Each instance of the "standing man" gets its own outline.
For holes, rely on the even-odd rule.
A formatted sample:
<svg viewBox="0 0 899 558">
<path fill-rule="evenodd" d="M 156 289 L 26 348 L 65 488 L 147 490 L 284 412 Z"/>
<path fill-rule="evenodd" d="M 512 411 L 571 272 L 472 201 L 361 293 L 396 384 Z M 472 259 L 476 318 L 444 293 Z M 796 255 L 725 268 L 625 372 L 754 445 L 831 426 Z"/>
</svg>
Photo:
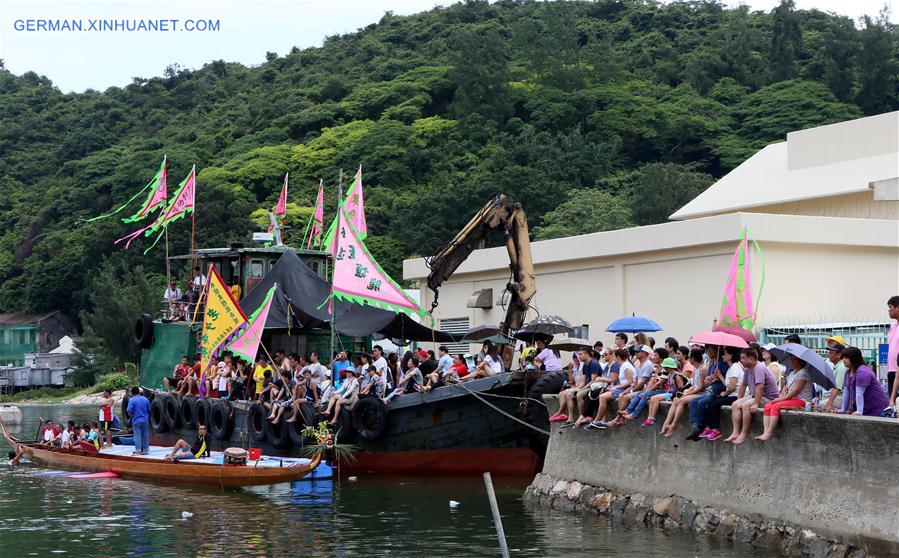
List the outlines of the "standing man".
<svg viewBox="0 0 899 558">
<path fill-rule="evenodd" d="M 134 434 L 134 438 L 135 448 L 134 455 L 149 455 L 149 415 L 150 403 L 148 399 L 141 394 L 140 388 L 135 386 L 131 391 L 132 396 L 129 400 L 126 410 L 128 414 L 132 417 L 132 427 Z"/>
<path fill-rule="evenodd" d="M 168 319 L 175 320 L 178 314 L 180 307 L 180 302 L 182 295 L 180 289 L 178 289 L 176 280 L 172 280 L 169 286 L 164 293 L 164 298 L 168 305 Z"/>
<path fill-rule="evenodd" d="M 887 358 L 888 380 L 890 387 L 890 407 L 894 407 L 899 385 L 895 380 L 896 374 L 899 369 L 899 295 L 891 297 L 887 302 L 889 318 L 896 321 L 890 326 L 888 337 L 888 354 Z"/>
<path fill-rule="evenodd" d="M 190 313 L 192 317 L 196 308 L 195 306 L 203 289 L 206 287 L 207 277 L 201 273 L 201 270 L 199 266 L 195 266 L 193 270 L 193 277 L 191 283 L 191 288 L 189 293 L 189 297 L 191 304 Z"/>
<path fill-rule="evenodd" d="M 311 362 L 301 370 L 304 372 L 308 370 L 311 374 L 312 379 L 316 384 L 318 386 L 327 379 L 327 367 L 321 364 L 319 354 L 316 352 L 312 352 L 310 356 Z"/>
<path fill-rule="evenodd" d="M 112 447 L 111 434 L 111 430 L 113 418 L 113 413 L 112 409 L 115 403 L 110 389 L 103 390 L 102 398 L 98 405 L 100 409 L 98 418 L 101 432 L 105 432 L 106 440 L 102 447 Z"/>
<path fill-rule="evenodd" d="M 372 352 L 372 363 L 382 375 L 387 374 L 388 370 L 388 364 L 386 360 L 383 355 L 383 348 L 379 345 L 374 345 Z"/>
</svg>

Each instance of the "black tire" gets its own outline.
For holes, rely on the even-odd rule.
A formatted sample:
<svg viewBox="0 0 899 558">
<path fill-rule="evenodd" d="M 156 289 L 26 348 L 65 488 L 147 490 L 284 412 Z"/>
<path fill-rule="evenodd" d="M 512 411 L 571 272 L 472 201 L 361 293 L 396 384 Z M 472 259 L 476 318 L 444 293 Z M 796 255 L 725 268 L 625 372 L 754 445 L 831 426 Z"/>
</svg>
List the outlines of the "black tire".
<svg viewBox="0 0 899 558">
<path fill-rule="evenodd" d="M 291 438 L 289 433 L 290 427 L 289 429 L 290 424 L 285 423 L 285 417 L 282 416 L 278 423 L 274 423 L 268 420 L 265 420 L 265 434 L 270 444 L 275 448 L 280 449 L 284 449 L 290 446 L 291 442 Z"/>
<path fill-rule="evenodd" d="M 147 389 L 144 388 L 142 393 L 148 400 L 148 401 L 152 403 L 152 401 L 156 398 L 157 394 L 157 392 L 153 390 Z"/>
<path fill-rule="evenodd" d="M 544 372 L 537 379 L 528 391 L 524 418 L 527 423 L 544 430 L 549 430 L 549 413 L 541 398 L 545 394 L 558 394 L 561 390 L 567 376 L 566 372 Z M 542 458 L 545 454 L 548 441 L 548 437 L 541 433 L 528 429 L 531 446 Z"/>
<path fill-rule="evenodd" d="M 358 400 L 352 411 L 352 424 L 356 434 L 362 439 L 370 441 L 379 439 L 383 435 L 387 428 L 388 422 L 386 405 L 380 400 L 375 397 L 368 397 Z"/>
<path fill-rule="evenodd" d="M 121 404 L 121 408 L 122 422 L 123 426 L 127 427 L 131 427 L 131 417 L 127 410 L 128 403 L 130 399 L 130 394 L 126 393 L 123 398 Z"/>
<path fill-rule="evenodd" d="M 260 443 L 266 441 L 266 427 L 268 412 L 266 408 L 260 403 L 254 403 L 247 412 L 247 429 L 251 439 L 255 442 Z"/>
<path fill-rule="evenodd" d="M 211 410 L 212 404 L 210 400 L 205 398 L 197 398 L 194 410 L 197 427 L 201 424 L 205 425 L 209 431 L 211 418 Z"/>
<path fill-rule="evenodd" d="M 291 440 L 295 445 L 304 446 L 314 442 L 312 437 L 305 437 L 301 432 L 308 426 L 313 426 L 317 423 L 315 419 L 321 420 L 320 416 L 316 415 L 311 405 L 303 404 L 300 407 L 300 415 L 295 422 L 288 423 L 288 430 Z M 293 410 L 291 416 L 285 418 L 293 418 Z"/>
<path fill-rule="evenodd" d="M 226 400 L 212 402 L 211 407 L 208 427 L 214 438 L 220 440 L 225 440 L 229 438 L 233 430 L 234 424 L 231 405 Z"/>
<path fill-rule="evenodd" d="M 182 425 L 186 428 L 193 429 L 197 427 L 197 420 L 195 408 L 196 406 L 196 398 L 185 396 L 181 398 L 180 407 L 180 420 Z"/>
<path fill-rule="evenodd" d="M 149 414 L 150 424 L 153 431 L 159 434 L 164 433 L 168 431 L 168 426 L 165 419 L 164 398 L 160 397 L 155 399 L 151 404 Z"/>
<path fill-rule="evenodd" d="M 148 348 L 151 346 L 153 339 L 153 322 L 152 317 L 148 314 L 141 314 L 136 321 L 134 326 L 133 337 L 135 343 L 141 348 Z"/>
<path fill-rule="evenodd" d="M 334 432 L 334 443 L 346 444 L 351 442 L 355 437 L 356 432 L 353 428 L 353 423 L 350 412 L 345 409 L 343 409 L 337 419 L 336 424 L 333 428 Z"/>
<path fill-rule="evenodd" d="M 179 396 L 169 395 L 163 399 L 164 418 L 167 425 L 170 430 L 173 430 L 179 427 L 181 423 L 181 402 Z"/>
</svg>

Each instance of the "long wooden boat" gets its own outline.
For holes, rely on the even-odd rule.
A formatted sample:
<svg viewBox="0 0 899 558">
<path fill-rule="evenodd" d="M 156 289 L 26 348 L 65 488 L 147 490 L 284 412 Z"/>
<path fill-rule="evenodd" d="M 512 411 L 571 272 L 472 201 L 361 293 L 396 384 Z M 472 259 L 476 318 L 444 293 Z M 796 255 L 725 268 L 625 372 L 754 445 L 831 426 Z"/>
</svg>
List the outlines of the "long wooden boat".
<svg viewBox="0 0 899 558">
<path fill-rule="evenodd" d="M 192 461 L 181 461 L 176 463 L 142 457 L 89 452 L 81 449 L 64 449 L 43 445 L 38 442 L 21 441 L 10 435 L 4 424 L 0 422 L 4 436 L 12 446 L 22 449 L 25 455 L 34 462 L 47 467 L 95 473 L 112 472 L 125 478 L 198 486 L 238 487 L 275 484 L 297 480 L 308 474 L 320 464 L 321 457 L 317 456 L 307 463 L 280 460 L 267 462 L 250 460 L 246 466 L 230 466 Z"/>
</svg>

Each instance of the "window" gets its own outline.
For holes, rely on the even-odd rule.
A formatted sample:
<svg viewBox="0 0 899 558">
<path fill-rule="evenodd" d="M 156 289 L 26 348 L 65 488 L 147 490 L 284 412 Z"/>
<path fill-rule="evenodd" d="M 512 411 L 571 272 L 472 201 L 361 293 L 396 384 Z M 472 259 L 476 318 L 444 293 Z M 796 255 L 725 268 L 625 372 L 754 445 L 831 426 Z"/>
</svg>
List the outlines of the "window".
<svg viewBox="0 0 899 558">
<path fill-rule="evenodd" d="M 250 261 L 250 278 L 254 279 L 258 279 L 262 277 L 264 272 L 263 261 L 259 259 L 254 259 Z"/>
<path fill-rule="evenodd" d="M 446 318 L 440 320 L 440 330 L 451 334 L 461 336 L 468 332 L 469 328 L 469 318 Z M 459 343 L 444 343 L 451 354 L 469 353 L 469 345 L 466 341 Z"/>
</svg>

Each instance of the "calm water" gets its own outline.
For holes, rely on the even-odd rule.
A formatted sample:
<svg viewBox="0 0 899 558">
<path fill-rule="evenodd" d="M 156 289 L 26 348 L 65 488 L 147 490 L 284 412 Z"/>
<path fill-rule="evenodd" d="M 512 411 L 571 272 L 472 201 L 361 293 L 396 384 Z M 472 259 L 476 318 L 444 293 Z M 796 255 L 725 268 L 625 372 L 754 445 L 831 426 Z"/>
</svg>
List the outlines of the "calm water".
<svg viewBox="0 0 899 558">
<path fill-rule="evenodd" d="M 357 481 L 300 481 L 295 483 L 235 490 L 196 490 L 115 479 L 71 479 L 40 475 L 44 471 L 32 465 L 9 466 L 0 466 L 0 556 L 48 556 L 52 554 L 86 556 L 152 555 L 157 556 L 461 556 L 499 556 L 498 547 L 482 479 L 380 478 L 360 476 Z M 753 557 L 772 556 L 772 550 L 659 529 L 629 528 L 603 518 L 544 511 L 522 503 L 521 495 L 529 479 L 493 479 L 512 557 L 627 557 L 682 556 Z M 95 414 L 93 407 L 23 406 L 23 430 L 33 434 L 38 418 L 87 420 Z M 449 507 L 450 499 L 460 502 L 454 510 Z M 195 514 L 183 521 L 182 510 Z"/>
</svg>

